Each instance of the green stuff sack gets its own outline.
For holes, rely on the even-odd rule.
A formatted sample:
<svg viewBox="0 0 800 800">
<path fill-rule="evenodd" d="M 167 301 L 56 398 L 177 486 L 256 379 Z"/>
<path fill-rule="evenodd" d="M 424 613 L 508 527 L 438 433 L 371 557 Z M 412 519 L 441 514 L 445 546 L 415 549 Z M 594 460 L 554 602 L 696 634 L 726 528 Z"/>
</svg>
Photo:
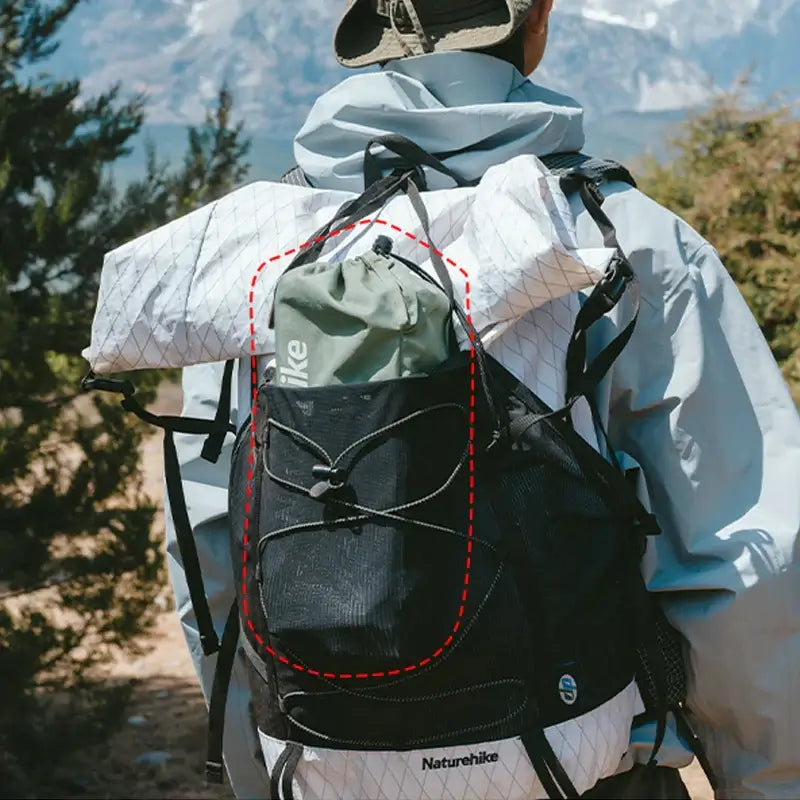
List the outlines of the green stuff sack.
<svg viewBox="0 0 800 800">
<path fill-rule="evenodd" d="M 276 340 L 276 377 L 279 385 L 301 387 L 362 383 L 428 374 L 447 359 L 452 347 L 451 309 L 445 292 L 390 256 L 374 250 L 363 255 L 337 263 L 316 262 L 296 267 L 283 275 L 277 282 L 274 305 L 274 325 Z"/>
</svg>

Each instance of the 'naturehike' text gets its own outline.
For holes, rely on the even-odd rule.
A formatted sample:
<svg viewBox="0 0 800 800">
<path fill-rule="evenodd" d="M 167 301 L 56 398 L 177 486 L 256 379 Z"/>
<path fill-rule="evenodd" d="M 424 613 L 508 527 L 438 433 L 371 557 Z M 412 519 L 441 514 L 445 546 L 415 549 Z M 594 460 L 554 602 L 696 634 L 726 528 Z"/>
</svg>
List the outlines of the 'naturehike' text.
<svg viewBox="0 0 800 800">
<path fill-rule="evenodd" d="M 442 769 L 460 766 L 470 766 L 480 764 L 497 762 L 499 759 L 499 753 L 488 753 L 482 750 L 479 754 L 472 753 L 468 756 L 463 757 L 434 759 L 432 758 L 423 758 L 422 765 L 422 770 Z"/>
</svg>

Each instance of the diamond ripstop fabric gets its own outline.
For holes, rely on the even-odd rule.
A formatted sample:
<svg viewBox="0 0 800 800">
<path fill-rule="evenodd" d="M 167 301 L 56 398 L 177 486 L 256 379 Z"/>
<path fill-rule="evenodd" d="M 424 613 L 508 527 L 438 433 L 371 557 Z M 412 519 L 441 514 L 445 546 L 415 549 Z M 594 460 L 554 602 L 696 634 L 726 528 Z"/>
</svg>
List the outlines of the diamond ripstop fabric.
<svg viewBox="0 0 800 800">
<path fill-rule="evenodd" d="M 267 263 L 255 284 L 254 317 L 265 322 L 255 328 L 256 356 L 274 352 L 273 332 L 267 326 L 275 283 L 291 256 L 354 193 L 306 189 L 259 180 L 111 252 L 105 257 L 90 346 L 82 352 L 93 370 L 99 374 L 153 368 L 182 367 L 252 356 L 249 293 L 259 264 Z M 596 284 L 614 253 L 605 247 L 581 248 L 577 244 L 572 213 L 558 182 L 535 156 L 521 156 L 488 170 L 475 189 L 441 189 L 424 194 L 431 225 L 432 244 L 469 276 L 472 315 L 477 329 L 487 334 L 487 345 L 526 313 L 551 301 Z M 367 224 L 333 237 L 320 258 L 326 261 L 338 261 L 365 253 L 379 233 L 394 233 L 396 252 L 433 273 L 419 221 L 407 197 L 398 194 Z M 460 300 L 464 301 L 464 279 L 455 281 Z M 378 219 L 396 227 L 389 231 Z"/>
</svg>

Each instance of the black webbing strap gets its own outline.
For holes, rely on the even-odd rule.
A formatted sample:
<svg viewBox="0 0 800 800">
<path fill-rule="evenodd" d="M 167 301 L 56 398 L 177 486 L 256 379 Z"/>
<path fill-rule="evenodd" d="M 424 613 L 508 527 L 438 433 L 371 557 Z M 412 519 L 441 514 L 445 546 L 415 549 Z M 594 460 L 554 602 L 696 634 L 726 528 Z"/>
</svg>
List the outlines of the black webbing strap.
<svg viewBox="0 0 800 800">
<path fill-rule="evenodd" d="M 658 766 L 657 757 L 665 737 L 667 728 L 667 716 L 669 711 L 666 700 L 666 694 L 663 694 L 663 700 L 659 703 L 656 718 L 656 732 L 650 757 L 646 766 L 652 769 Z M 665 680 L 661 688 L 665 693 L 668 689 Z"/>
<path fill-rule="evenodd" d="M 390 167 L 394 169 L 406 170 L 418 167 L 427 167 L 443 174 L 450 178 L 460 187 L 467 187 L 476 185 L 478 181 L 470 181 L 459 175 L 449 168 L 439 159 L 406 137 L 395 134 L 391 134 L 372 138 L 365 147 L 363 163 L 364 175 L 364 186 L 368 187 L 380 180 L 384 169 L 391 165 L 385 164 L 382 168 L 381 163 L 372 150 L 376 145 L 382 146 L 387 150 L 397 155 L 403 160 L 399 163 L 395 162 Z"/>
<path fill-rule="evenodd" d="M 443 290 L 447 297 L 451 307 L 455 305 L 454 289 L 450 273 L 431 238 L 429 217 L 418 188 L 410 178 L 406 183 L 405 190 L 411 205 L 420 221 L 426 240 L 430 246 L 429 250 L 432 265 Z"/>
<path fill-rule="evenodd" d="M 567 401 L 579 396 L 589 398 L 629 341 L 635 329 L 639 310 L 639 295 L 636 291 L 633 298 L 634 308 L 633 318 L 617 337 L 586 367 L 586 335 L 589 328 L 618 304 L 628 286 L 635 280 L 633 269 L 618 242 L 613 224 L 601 208 L 604 199 L 596 184 L 587 178 L 580 178 L 578 188 L 582 201 L 603 235 L 606 246 L 615 250 L 615 254 L 604 277 L 598 282 L 578 313 L 567 353 L 566 363 L 567 379 Z"/>
<path fill-rule="evenodd" d="M 402 189 L 410 174 L 400 175 L 388 175 L 369 187 L 359 196 L 344 203 L 329 222 L 312 235 L 309 246 L 302 248 L 285 270 L 284 273 L 315 260 L 321 253 L 328 238 L 336 225 L 340 230 L 356 222 L 384 205 L 386 201 Z M 274 303 L 268 323 L 270 328 L 274 328 Z"/>
<path fill-rule="evenodd" d="M 675 718 L 678 731 L 685 740 L 696 757 L 707 778 L 712 789 L 716 792 L 718 785 L 718 781 L 715 771 L 711 765 L 706 752 L 689 719 L 683 704 L 681 704 L 672 709 Z"/>
<path fill-rule="evenodd" d="M 637 186 L 635 179 L 624 165 L 612 160 L 598 158 L 579 152 L 563 152 L 543 156 L 539 158 L 552 173 L 560 177 L 568 176 L 577 172 L 599 184 L 617 181 L 625 183 L 633 187 Z M 570 183 L 561 181 L 567 195 L 574 190 Z"/>
<path fill-rule="evenodd" d="M 207 601 L 201 569 L 186 505 L 173 430 L 164 428 L 164 456 L 166 488 L 177 540 L 193 610 L 196 617 L 202 650 L 205 655 L 210 655 L 219 649 L 219 643 Z"/>
<path fill-rule="evenodd" d="M 293 800 L 293 794 L 292 783 L 296 769 L 303 752 L 302 745 L 292 742 L 287 742 L 276 762 L 270 776 L 270 800 Z"/>
<path fill-rule="evenodd" d="M 292 785 L 295 772 L 298 764 L 303 753 L 303 748 L 300 744 L 290 743 L 289 745 L 292 749 L 284 767 L 281 783 L 281 787 L 283 792 L 283 800 L 294 800 Z"/>
<path fill-rule="evenodd" d="M 545 792 L 546 797 L 555 800 L 563 800 L 563 794 L 550 771 L 542 755 L 538 750 L 533 739 L 531 739 L 529 734 L 522 734 L 521 740 L 535 773 L 539 779 Z"/>
<path fill-rule="evenodd" d="M 626 183 L 633 187 L 637 186 L 636 181 L 626 167 L 616 161 L 596 158 L 579 152 L 567 152 L 546 155 L 538 157 L 554 175 L 561 177 L 580 169 L 582 174 L 590 178 L 599 184 L 615 181 Z M 302 169 L 298 166 L 294 166 L 279 179 L 281 183 L 307 188 L 314 188 L 312 184 Z M 443 167 L 442 161 L 463 151 L 452 151 L 439 155 L 438 160 Z M 466 185 L 473 185 L 478 182 L 469 182 L 462 178 Z"/>
<path fill-rule="evenodd" d="M 280 793 L 280 781 L 283 770 L 291 754 L 292 750 L 290 743 L 287 743 L 275 763 L 270 776 L 270 800 L 281 800 Z"/>
<path fill-rule="evenodd" d="M 337 211 L 331 220 L 315 232 L 309 240 L 309 246 L 301 249 L 283 272 L 288 272 L 304 264 L 314 261 L 321 253 L 328 238 L 336 226 L 343 229 L 383 206 L 386 201 L 401 190 L 405 177 L 393 174 L 385 177 L 357 197 L 344 203 Z M 269 321 L 270 328 L 274 327 L 274 306 Z"/>
<path fill-rule="evenodd" d="M 530 758 L 535 771 L 547 793 L 549 798 L 560 800 L 567 798 L 571 800 L 580 796 L 552 748 L 542 728 L 534 728 L 522 734 L 520 738 Z"/>
<path fill-rule="evenodd" d="M 161 428 L 164 432 L 164 456 L 165 482 L 179 550 L 183 564 L 190 597 L 197 622 L 201 645 L 205 656 L 218 651 L 219 644 L 208 605 L 199 561 L 186 505 L 174 437 L 174 433 L 217 435 L 221 425 L 219 412 L 215 420 L 210 420 L 168 415 L 155 415 L 140 405 L 135 396 L 135 388 L 130 381 L 100 378 L 90 371 L 80 384 L 84 390 L 100 390 L 123 395 L 121 406 L 149 424 Z M 235 427 L 227 421 L 225 431 L 235 433 Z M 230 377 L 227 384 L 230 392 Z"/>
<path fill-rule="evenodd" d="M 229 428 L 230 422 L 232 379 L 234 360 L 228 360 L 225 364 L 218 403 L 214 423 L 214 431 L 207 437 L 201 452 L 201 457 L 212 463 L 217 463 Z"/>
<path fill-rule="evenodd" d="M 208 740 L 206 766 L 206 782 L 210 784 L 223 784 L 223 745 L 226 702 L 236 653 L 240 627 L 237 601 L 233 601 L 224 629 L 215 668 L 209 705 Z"/>
</svg>

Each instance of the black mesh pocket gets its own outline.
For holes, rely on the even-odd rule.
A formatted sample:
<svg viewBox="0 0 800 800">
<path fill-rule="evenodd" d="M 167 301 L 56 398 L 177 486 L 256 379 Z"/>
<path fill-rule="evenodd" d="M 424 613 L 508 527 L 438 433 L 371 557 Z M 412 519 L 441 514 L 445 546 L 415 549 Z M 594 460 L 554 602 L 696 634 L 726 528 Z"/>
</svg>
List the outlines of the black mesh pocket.
<svg viewBox="0 0 800 800">
<path fill-rule="evenodd" d="M 649 625 L 650 629 L 646 635 L 646 643 L 641 645 L 637 651 L 638 660 L 637 681 L 647 713 L 656 713 L 662 704 L 672 707 L 684 701 L 686 696 L 686 676 L 684 658 L 684 640 L 682 634 L 669 623 L 655 598 L 650 597 L 651 611 Z"/>
<path fill-rule="evenodd" d="M 266 451 L 261 468 L 264 473 L 260 500 L 258 561 L 261 575 L 260 598 L 270 634 L 279 639 L 283 652 L 306 666 L 337 672 L 381 670 L 388 664 L 410 663 L 434 652 L 450 632 L 463 604 L 468 523 L 470 418 L 468 369 L 461 367 L 432 376 L 355 385 L 289 389 L 273 385 L 265 391 L 270 421 Z"/>
</svg>

